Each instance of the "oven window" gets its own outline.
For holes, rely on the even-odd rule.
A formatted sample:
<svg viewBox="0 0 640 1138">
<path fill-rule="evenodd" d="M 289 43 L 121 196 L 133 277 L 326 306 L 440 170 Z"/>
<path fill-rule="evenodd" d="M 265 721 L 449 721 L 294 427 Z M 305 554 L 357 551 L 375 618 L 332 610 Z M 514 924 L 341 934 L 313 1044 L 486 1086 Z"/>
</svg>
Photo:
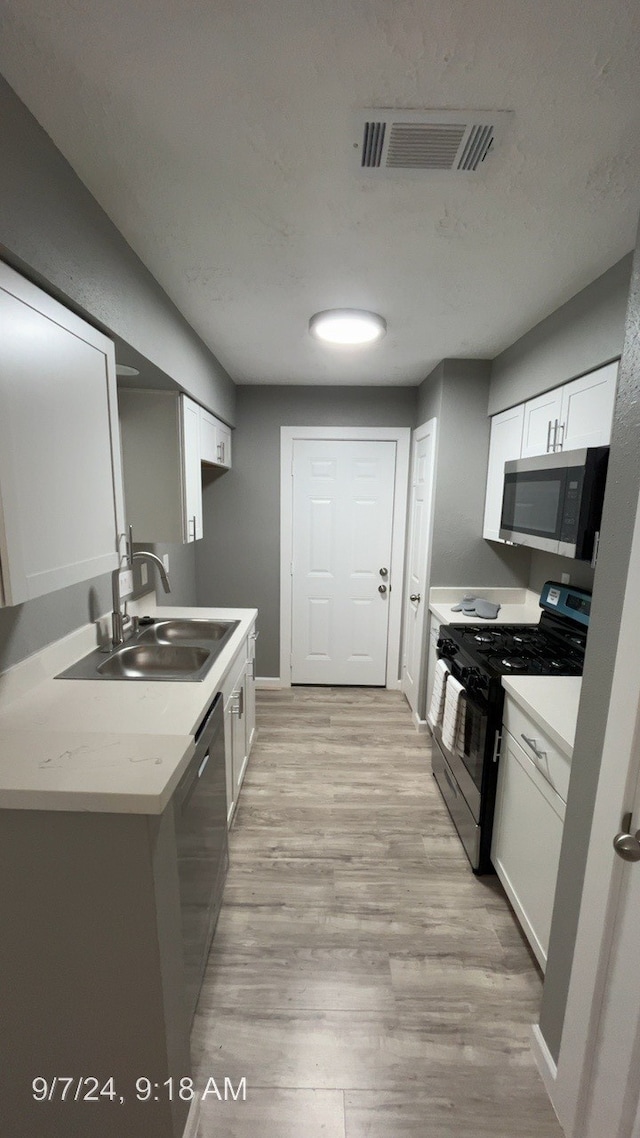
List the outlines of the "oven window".
<svg viewBox="0 0 640 1138">
<path fill-rule="evenodd" d="M 483 769 L 485 757 L 485 750 L 487 719 L 487 712 L 474 703 L 467 697 L 466 708 L 463 750 L 458 749 L 458 754 L 468 771 L 476 787 L 481 790 Z"/>
</svg>

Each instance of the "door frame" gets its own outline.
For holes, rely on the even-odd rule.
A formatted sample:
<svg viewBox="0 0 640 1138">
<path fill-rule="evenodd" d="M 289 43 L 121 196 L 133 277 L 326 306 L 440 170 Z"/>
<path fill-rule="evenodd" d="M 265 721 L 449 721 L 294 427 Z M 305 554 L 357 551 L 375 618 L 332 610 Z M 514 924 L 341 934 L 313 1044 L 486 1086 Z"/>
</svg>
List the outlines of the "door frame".
<svg viewBox="0 0 640 1138">
<path fill-rule="evenodd" d="M 386 669 L 386 689 L 399 690 L 401 685 L 400 656 L 405 572 L 405 549 L 411 427 L 370 428 L 364 427 L 304 427 L 281 427 L 280 519 L 280 683 L 282 687 L 291 687 L 292 615 L 292 586 L 291 569 L 293 534 L 293 466 L 294 444 L 296 440 L 367 441 L 392 441 L 396 443 L 396 451 L 390 579 L 396 586 L 390 590 Z"/>
<path fill-rule="evenodd" d="M 421 650 L 418 674 L 418 685 L 422 694 L 416 710 L 412 710 L 412 716 L 415 727 L 421 733 L 427 731 L 426 706 L 422 704 L 422 697 L 426 695 L 427 666 L 429 639 L 424 635 L 429 613 L 428 604 L 428 593 L 432 554 L 435 498 L 435 481 L 438 439 L 437 418 L 433 417 L 416 428 L 411 435 L 410 476 L 407 492 L 407 553 L 403 594 L 403 640 L 400 672 L 401 688 L 407 699 L 403 686 L 406 661 L 406 640 L 405 633 L 408 621 L 407 611 L 410 572 L 409 555 L 413 539 L 411 506 L 415 472 L 415 462 L 418 443 L 430 434 L 433 438 L 431 462 L 431 488 L 425 550 L 422 551 L 424 559 L 424 585 L 425 595 L 421 601 Z M 421 709 L 426 714 L 423 720 L 420 715 Z"/>
<path fill-rule="evenodd" d="M 612 940 L 617 926 L 616 916 L 621 897 L 625 864 L 613 851 L 612 840 L 620 825 L 622 815 L 631 805 L 640 772 L 640 752 L 638 746 L 638 730 L 640 722 L 640 659 L 637 653 L 637 629 L 640 623 L 640 502 L 639 498 L 616 656 L 610 702 L 588 852 L 566 1009 L 557 1068 L 546 1081 L 552 1102 L 568 1138 L 580 1138 L 589 1100 L 588 1089 L 598 1070 L 599 1038 L 598 1027 L 606 995 Z M 621 1055 L 621 1062 L 628 1062 L 630 1057 Z"/>
</svg>

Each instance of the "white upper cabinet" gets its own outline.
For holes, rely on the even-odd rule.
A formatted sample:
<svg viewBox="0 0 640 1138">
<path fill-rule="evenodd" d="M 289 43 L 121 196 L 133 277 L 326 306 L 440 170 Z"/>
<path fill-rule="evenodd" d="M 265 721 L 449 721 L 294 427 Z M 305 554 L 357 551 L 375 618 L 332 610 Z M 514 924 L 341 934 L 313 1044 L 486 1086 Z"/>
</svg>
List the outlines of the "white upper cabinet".
<svg viewBox="0 0 640 1138">
<path fill-rule="evenodd" d="M 609 445 L 617 382 L 618 362 L 613 362 L 562 386 L 492 417 L 483 536 L 491 540 L 500 540 L 499 533 L 504 479 L 504 463 L 510 460 L 531 457 L 551 452 Z"/>
<path fill-rule="evenodd" d="M 121 388 L 118 395 L 122 444 L 123 473 L 127 523 L 133 527 L 134 541 L 145 544 L 159 542 L 183 544 L 202 538 L 202 494 L 200 453 L 199 406 L 187 397 L 173 392 Z"/>
<path fill-rule="evenodd" d="M 524 415 L 524 406 L 522 404 L 492 417 L 483 535 L 486 539 L 499 540 L 499 535 L 503 490 L 505 462 L 521 457 Z"/>
<path fill-rule="evenodd" d="M 562 388 L 563 395 L 558 444 L 564 450 L 609 445 L 617 384 L 618 362 L 613 362 L 573 381 Z"/>
<path fill-rule="evenodd" d="M 110 340 L 9 267 L 0 262 L 0 553 L 3 604 L 14 605 L 112 570 L 118 566 L 119 535 L 125 531 L 118 429 L 114 347 Z"/>
<path fill-rule="evenodd" d="M 200 407 L 186 396 L 181 394 L 179 403 L 180 407 L 182 458 L 183 496 L 182 539 L 185 544 L 200 539 L 203 535 L 201 462 L 200 443 Z"/>
<path fill-rule="evenodd" d="M 135 542 L 188 543 L 203 537 L 202 500 L 202 462 L 230 467 L 230 441 L 220 450 L 219 429 L 230 436 L 230 430 L 187 396 L 176 392 L 121 387 L 118 395 L 122 441 L 123 468 L 127 521 L 133 528 Z M 214 461 L 217 454 L 227 459 L 226 463 Z"/>
<path fill-rule="evenodd" d="M 208 464 L 227 468 L 231 468 L 231 429 L 204 409 L 200 407 L 200 443 L 201 461 Z"/>
<path fill-rule="evenodd" d="M 521 454 L 510 456 L 514 458 L 536 456 L 553 450 L 557 424 L 561 421 L 562 409 L 562 388 L 557 388 L 523 404 L 523 415 L 524 419 Z"/>
</svg>

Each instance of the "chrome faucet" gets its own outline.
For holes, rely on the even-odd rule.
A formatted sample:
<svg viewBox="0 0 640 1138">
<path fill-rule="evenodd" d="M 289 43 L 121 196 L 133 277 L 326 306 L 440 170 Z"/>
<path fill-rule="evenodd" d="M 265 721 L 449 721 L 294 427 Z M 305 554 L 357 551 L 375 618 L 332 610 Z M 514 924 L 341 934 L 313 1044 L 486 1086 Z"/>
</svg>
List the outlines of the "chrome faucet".
<svg viewBox="0 0 640 1138">
<path fill-rule="evenodd" d="M 160 558 L 156 555 L 148 551 L 142 551 L 132 552 L 131 541 L 129 545 L 126 565 L 112 571 L 112 600 L 113 604 L 112 619 L 112 636 L 111 640 L 112 648 L 116 648 L 124 642 L 124 629 L 127 624 L 135 622 L 134 629 L 137 624 L 137 618 L 133 618 L 126 613 L 126 600 L 124 604 L 124 612 L 120 592 L 120 573 L 123 568 L 133 568 L 135 560 L 140 560 L 155 564 L 158 569 L 165 594 L 170 592 L 170 584 L 168 575 Z"/>
</svg>

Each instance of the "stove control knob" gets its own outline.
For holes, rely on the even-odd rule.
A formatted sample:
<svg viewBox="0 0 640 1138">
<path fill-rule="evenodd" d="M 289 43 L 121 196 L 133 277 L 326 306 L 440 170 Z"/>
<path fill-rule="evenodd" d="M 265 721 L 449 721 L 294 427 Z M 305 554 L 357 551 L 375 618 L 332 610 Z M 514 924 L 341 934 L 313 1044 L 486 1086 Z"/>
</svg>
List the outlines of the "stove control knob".
<svg viewBox="0 0 640 1138">
<path fill-rule="evenodd" d="M 445 637 L 437 640 L 437 647 L 441 655 L 449 657 L 455 656 L 457 652 L 457 647 L 453 641 Z"/>
</svg>

